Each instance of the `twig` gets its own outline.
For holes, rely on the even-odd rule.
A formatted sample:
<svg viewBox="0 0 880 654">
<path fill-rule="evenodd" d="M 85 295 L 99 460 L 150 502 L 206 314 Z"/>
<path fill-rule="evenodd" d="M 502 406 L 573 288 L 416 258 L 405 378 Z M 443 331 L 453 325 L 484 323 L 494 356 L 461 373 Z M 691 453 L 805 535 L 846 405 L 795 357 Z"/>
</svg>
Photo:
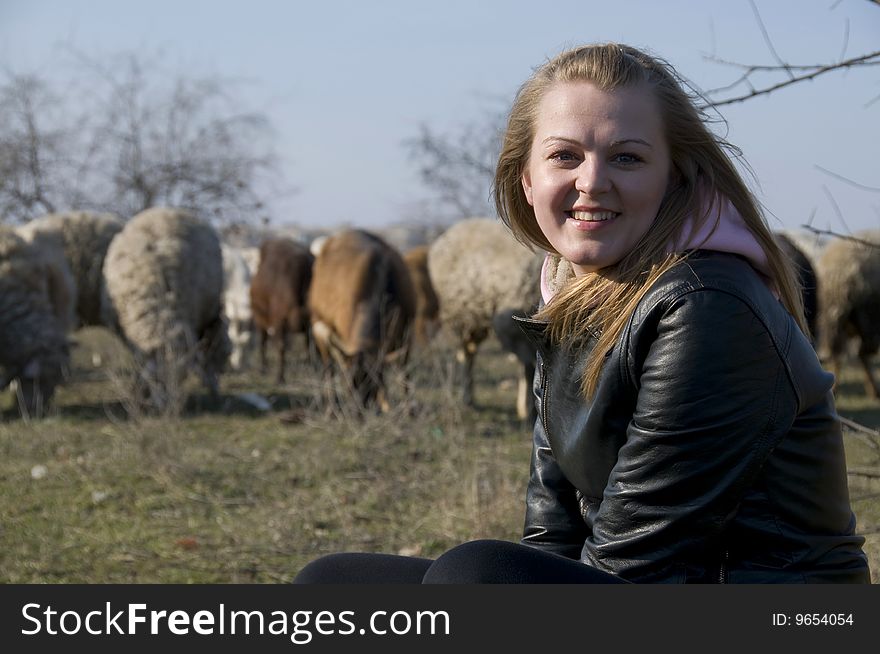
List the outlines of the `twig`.
<svg viewBox="0 0 880 654">
<path fill-rule="evenodd" d="M 823 183 L 822 188 L 823 192 L 825 193 L 831 203 L 836 215 L 847 232 L 852 232 L 852 231 L 847 224 L 843 216 L 842 212 L 833 195 L 827 187 Z"/>
<path fill-rule="evenodd" d="M 765 42 L 769 50 L 778 64 L 780 68 L 784 69 L 792 80 L 794 77 L 788 64 L 782 60 L 776 51 L 764 24 L 754 0 L 749 0 L 750 4 L 763 36 Z"/>
<path fill-rule="evenodd" d="M 880 51 L 876 51 L 833 64 L 828 64 L 820 67 L 810 73 L 792 77 L 787 80 L 762 89 L 757 89 L 747 94 L 723 100 L 709 102 L 704 107 L 718 107 L 744 101 L 757 96 L 768 94 L 785 87 L 802 81 L 811 80 L 825 73 L 840 69 L 863 65 L 876 63 L 869 60 L 880 57 Z M 790 73 L 795 67 L 787 65 L 780 67 L 775 67 L 774 70 L 785 70 Z"/>
<path fill-rule="evenodd" d="M 860 238 L 828 230 L 819 229 L 809 224 L 804 224 L 800 226 L 816 235 L 824 235 L 851 241 L 870 247 L 880 248 L 880 243 L 871 242 Z"/>
<path fill-rule="evenodd" d="M 861 184 L 818 165 L 814 165 L 815 168 L 850 185 L 863 190 L 874 192 L 880 192 L 880 187 L 874 187 Z"/>
</svg>

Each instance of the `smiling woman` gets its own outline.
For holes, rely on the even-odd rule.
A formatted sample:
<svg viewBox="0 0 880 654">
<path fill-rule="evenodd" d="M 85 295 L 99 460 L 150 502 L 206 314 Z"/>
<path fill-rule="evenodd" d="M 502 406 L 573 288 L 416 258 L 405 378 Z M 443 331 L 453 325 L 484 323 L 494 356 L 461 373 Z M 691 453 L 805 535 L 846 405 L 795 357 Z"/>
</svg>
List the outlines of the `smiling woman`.
<svg viewBox="0 0 880 654">
<path fill-rule="evenodd" d="M 519 321 L 538 353 L 534 392 L 537 410 L 522 543 L 476 541 L 455 547 L 434 561 L 372 554 L 331 556 L 307 565 L 298 581 L 504 583 L 727 583 L 868 583 L 869 571 L 849 502 L 843 442 L 831 390 L 833 377 L 822 369 L 805 333 L 803 312 L 791 262 L 781 253 L 754 199 L 726 153 L 733 148 L 711 133 L 670 65 L 621 43 L 569 50 L 543 66 L 522 87 L 513 106 L 497 168 L 495 197 L 500 216 L 521 241 L 547 251 L 541 282 L 544 304 L 533 318 Z"/>
</svg>

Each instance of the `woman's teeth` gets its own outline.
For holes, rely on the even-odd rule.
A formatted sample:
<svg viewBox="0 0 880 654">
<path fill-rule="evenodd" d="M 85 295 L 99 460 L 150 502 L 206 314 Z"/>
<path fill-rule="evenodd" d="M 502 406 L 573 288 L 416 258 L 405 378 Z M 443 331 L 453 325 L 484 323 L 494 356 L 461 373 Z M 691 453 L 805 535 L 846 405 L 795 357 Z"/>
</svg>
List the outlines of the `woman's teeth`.
<svg viewBox="0 0 880 654">
<path fill-rule="evenodd" d="M 608 220 L 615 217 L 616 213 L 611 211 L 590 212 L 584 211 L 572 211 L 568 212 L 568 215 L 575 220 L 591 222 L 600 222 Z"/>
</svg>

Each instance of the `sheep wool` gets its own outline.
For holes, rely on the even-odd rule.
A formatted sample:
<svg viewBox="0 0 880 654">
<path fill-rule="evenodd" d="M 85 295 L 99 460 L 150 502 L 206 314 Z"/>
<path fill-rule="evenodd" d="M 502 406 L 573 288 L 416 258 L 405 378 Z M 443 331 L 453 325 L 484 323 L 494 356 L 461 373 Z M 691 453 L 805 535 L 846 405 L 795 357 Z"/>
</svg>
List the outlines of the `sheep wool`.
<svg viewBox="0 0 880 654">
<path fill-rule="evenodd" d="M 199 351 L 197 366 L 212 392 L 216 392 L 216 376 L 224 366 L 230 350 L 222 308 L 223 286 L 223 265 L 219 238 L 214 229 L 184 210 L 153 207 L 134 216 L 110 243 L 103 267 L 106 300 L 103 319 L 105 324 L 113 326 L 135 352 L 144 357 L 155 357 L 169 351 L 180 356 L 182 362 L 195 349 Z"/>
<path fill-rule="evenodd" d="M 472 218 L 457 222 L 429 246 L 428 271 L 440 304 L 441 324 L 464 339 L 480 341 L 490 332 L 494 315 L 503 309 L 518 309 L 528 312 L 536 307 L 540 298 L 540 272 L 544 255 L 531 253 L 513 237 L 500 221 L 487 218 Z"/>
<path fill-rule="evenodd" d="M 73 211 L 46 215 L 35 219 L 16 230 L 27 241 L 43 244 L 62 253 L 69 267 L 76 286 L 75 313 L 79 325 L 101 325 L 101 309 L 102 269 L 105 256 L 111 240 L 123 228 L 124 222 L 116 215 L 84 211 Z"/>
<path fill-rule="evenodd" d="M 25 397 L 28 411 L 33 415 L 36 407 L 32 405 L 34 385 L 38 386 L 41 402 L 48 401 L 62 377 L 69 363 L 69 349 L 64 321 L 57 315 L 55 307 L 60 295 L 66 291 L 67 285 L 52 286 L 67 273 L 57 269 L 52 259 L 46 256 L 45 251 L 21 238 L 10 228 L 0 225 L 0 389 L 4 388 L 14 379 L 26 382 Z"/>
<path fill-rule="evenodd" d="M 850 337 L 854 336 L 860 341 L 858 350 L 868 378 L 869 393 L 877 395 L 877 385 L 864 361 L 880 349 L 880 330 L 877 326 L 880 322 L 880 230 L 865 230 L 853 235 L 856 240 L 842 238 L 836 239 L 827 245 L 818 264 L 820 353 L 834 362 L 845 353 Z"/>
</svg>

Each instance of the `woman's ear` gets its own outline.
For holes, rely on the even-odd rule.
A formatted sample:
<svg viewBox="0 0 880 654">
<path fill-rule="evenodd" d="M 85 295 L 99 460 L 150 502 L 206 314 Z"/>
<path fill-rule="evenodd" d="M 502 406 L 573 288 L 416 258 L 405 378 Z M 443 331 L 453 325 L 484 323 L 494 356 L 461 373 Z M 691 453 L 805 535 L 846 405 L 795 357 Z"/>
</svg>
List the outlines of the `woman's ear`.
<svg viewBox="0 0 880 654">
<path fill-rule="evenodd" d="M 525 195 L 527 201 L 530 206 L 534 206 L 533 202 L 532 189 L 530 173 L 527 167 L 523 173 L 521 177 L 521 181 Z"/>
</svg>

